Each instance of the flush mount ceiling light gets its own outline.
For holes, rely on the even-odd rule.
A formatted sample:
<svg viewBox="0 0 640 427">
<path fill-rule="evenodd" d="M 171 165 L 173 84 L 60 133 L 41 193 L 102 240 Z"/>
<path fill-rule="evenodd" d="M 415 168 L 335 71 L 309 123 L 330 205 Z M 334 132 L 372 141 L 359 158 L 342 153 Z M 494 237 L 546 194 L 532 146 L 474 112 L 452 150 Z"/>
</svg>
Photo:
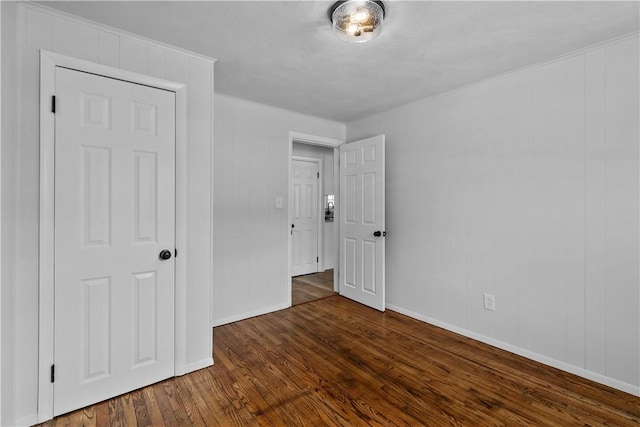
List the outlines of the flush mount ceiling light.
<svg viewBox="0 0 640 427">
<path fill-rule="evenodd" d="M 382 1 L 366 0 L 347 0 L 336 2 L 331 8 L 329 14 L 333 27 L 334 32 L 340 39 L 351 42 L 364 42 L 375 39 L 382 32 L 383 21 L 385 14 L 385 9 Z"/>
</svg>

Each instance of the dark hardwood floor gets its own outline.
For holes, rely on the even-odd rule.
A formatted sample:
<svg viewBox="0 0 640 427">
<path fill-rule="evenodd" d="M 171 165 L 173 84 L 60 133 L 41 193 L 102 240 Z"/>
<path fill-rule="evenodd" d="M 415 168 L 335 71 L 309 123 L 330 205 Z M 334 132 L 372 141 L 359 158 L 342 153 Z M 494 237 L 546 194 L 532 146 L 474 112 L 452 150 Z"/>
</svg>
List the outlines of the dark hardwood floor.
<svg viewBox="0 0 640 427">
<path fill-rule="evenodd" d="M 334 273 L 333 269 L 322 272 L 300 276 L 292 277 L 292 305 L 294 306 L 330 296 L 335 295 L 334 288 Z"/>
<path fill-rule="evenodd" d="M 640 421 L 640 399 L 389 311 L 381 313 L 338 296 L 333 296 L 274 313 L 214 328 L 214 366 L 180 377 L 171 379 L 55 419 L 44 426 L 90 425 L 105 426 L 181 426 L 188 425 L 215 426 L 318 426 L 322 425 L 359 426 L 511 426 L 520 425 L 543 426 L 637 426 Z"/>
</svg>

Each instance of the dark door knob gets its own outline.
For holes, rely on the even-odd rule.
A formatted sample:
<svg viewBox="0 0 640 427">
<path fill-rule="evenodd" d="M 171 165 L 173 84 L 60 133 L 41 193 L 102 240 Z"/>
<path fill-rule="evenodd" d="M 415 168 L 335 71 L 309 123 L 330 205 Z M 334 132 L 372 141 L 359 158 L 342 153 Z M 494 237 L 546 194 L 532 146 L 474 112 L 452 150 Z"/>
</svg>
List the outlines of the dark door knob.
<svg viewBox="0 0 640 427">
<path fill-rule="evenodd" d="M 295 228 L 295 225 L 293 224 L 292 223 L 291 228 Z"/>
<path fill-rule="evenodd" d="M 171 258 L 172 255 L 170 251 L 165 249 L 166 250 L 162 250 L 159 255 L 159 258 L 163 260 L 167 260 Z"/>
<path fill-rule="evenodd" d="M 380 237 L 382 235 L 381 231 L 376 231 L 372 234 L 376 237 Z"/>
</svg>

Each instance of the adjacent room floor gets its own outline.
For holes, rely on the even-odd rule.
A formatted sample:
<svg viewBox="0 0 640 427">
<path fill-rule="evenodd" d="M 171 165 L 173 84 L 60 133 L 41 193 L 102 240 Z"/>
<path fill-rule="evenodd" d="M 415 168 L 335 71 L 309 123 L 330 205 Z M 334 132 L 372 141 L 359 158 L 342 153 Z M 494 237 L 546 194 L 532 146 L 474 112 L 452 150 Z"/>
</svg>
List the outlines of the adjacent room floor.
<svg viewBox="0 0 640 427">
<path fill-rule="evenodd" d="M 292 278 L 292 304 L 293 306 L 313 301 L 330 296 L 335 295 L 334 288 L 334 270 L 330 269 L 323 272 L 293 277 Z"/>
<path fill-rule="evenodd" d="M 343 426 L 387 425 L 433 426 L 546 425 L 632 426 L 640 423 L 640 399 L 630 395 L 523 358 L 390 311 L 381 313 L 339 296 L 332 296 L 285 310 L 214 328 L 214 366 L 180 377 L 167 380 L 55 419 L 44 426 L 82 425 L 213 426 L 249 426 L 253 425 L 292 426 L 338 425 Z"/>
</svg>

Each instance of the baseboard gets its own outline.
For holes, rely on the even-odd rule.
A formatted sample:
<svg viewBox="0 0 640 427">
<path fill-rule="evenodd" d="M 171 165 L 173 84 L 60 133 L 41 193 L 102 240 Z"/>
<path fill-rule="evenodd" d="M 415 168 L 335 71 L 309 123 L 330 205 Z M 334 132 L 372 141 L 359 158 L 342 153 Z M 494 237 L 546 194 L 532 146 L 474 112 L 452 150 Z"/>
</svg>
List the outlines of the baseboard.
<svg viewBox="0 0 640 427">
<path fill-rule="evenodd" d="M 224 318 L 218 319 L 213 319 L 212 327 L 215 327 L 254 317 L 285 309 L 291 306 L 288 304 L 281 304 L 279 305 L 263 308 L 249 312 L 238 314 Z"/>
<path fill-rule="evenodd" d="M 536 353 L 471 331 L 466 329 L 437 320 L 392 304 L 386 304 L 386 308 L 399 313 L 458 334 L 484 343 L 532 360 L 593 381 L 619 390 L 636 396 L 640 397 L 640 387 L 630 384 L 581 368 Z"/>
<path fill-rule="evenodd" d="M 206 368 L 212 366 L 214 362 L 212 357 L 195 362 L 191 363 L 181 367 L 176 367 L 175 376 L 181 376 L 200 369 Z"/>
</svg>

